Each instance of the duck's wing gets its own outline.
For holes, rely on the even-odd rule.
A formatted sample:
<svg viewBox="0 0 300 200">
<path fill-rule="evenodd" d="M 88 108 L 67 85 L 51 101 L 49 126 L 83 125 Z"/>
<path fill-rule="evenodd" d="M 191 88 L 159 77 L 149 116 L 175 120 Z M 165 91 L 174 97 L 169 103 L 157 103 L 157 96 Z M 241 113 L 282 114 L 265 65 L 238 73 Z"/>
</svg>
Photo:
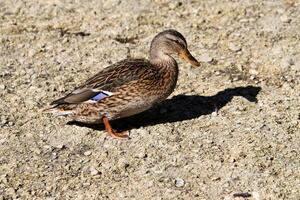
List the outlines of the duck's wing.
<svg viewBox="0 0 300 200">
<path fill-rule="evenodd" d="M 89 79 L 83 84 L 70 93 L 63 97 L 52 102 L 51 105 L 70 104 L 78 104 L 90 100 L 95 101 L 99 101 L 105 97 L 113 95 L 115 89 L 129 82 L 146 76 L 154 72 L 150 64 L 147 60 L 141 59 L 126 59 L 107 67 Z"/>
</svg>

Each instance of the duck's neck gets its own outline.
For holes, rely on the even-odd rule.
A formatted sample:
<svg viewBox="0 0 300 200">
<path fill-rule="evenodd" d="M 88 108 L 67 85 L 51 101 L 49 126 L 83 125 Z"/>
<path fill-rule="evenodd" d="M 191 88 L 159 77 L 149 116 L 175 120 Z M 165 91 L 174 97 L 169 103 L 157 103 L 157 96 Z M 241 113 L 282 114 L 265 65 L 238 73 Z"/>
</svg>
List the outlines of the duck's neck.
<svg viewBox="0 0 300 200">
<path fill-rule="evenodd" d="M 151 64 L 154 66 L 161 68 L 163 71 L 163 69 L 172 68 L 176 70 L 177 72 L 177 63 L 175 59 L 169 55 L 166 54 L 160 51 L 150 51 L 150 57 L 149 59 Z"/>
<path fill-rule="evenodd" d="M 175 88 L 177 82 L 178 76 L 178 71 L 179 73 L 178 66 L 176 60 L 172 57 L 166 54 L 159 54 L 158 52 L 154 52 L 156 53 L 150 54 L 150 63 L 155 67 L 157 67 L 162 77 L 160 81 L 162 82 L 162 86 L 165 86 L 166 88 L 166 95 L 168 96 Z M 166 81 L 167 83 L 164 82 Z"/>
<path fill-rule="evenodd" d="M 172 88 L 175 87 L 177 81 L 179 70 L 178 71 L 178 66 L 176 60 L 172 57 L 168 55 L 163 56 L 165 57 L 158 57 L 160 58 L 154 57 L 150 57 L 150 62 L 152 65 L 152 66 L 156 67 L 162 76 L 164 78 L 160 79 L 163 81 L 166 80 L 170 80 L 170 84 L 173 85 Z"/>
</svg>

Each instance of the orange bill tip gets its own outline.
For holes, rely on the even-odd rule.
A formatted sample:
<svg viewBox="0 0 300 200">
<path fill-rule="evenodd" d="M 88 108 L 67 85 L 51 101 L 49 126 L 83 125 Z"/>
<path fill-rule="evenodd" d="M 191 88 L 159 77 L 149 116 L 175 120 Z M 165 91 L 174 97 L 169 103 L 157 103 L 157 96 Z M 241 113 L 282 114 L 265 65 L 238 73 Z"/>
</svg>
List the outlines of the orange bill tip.
<svg viewBox="0 0 300 200">
<path fill-rule="evenodd" d="M 180 57 L 194 66 L 199 66 L 200 64 L 191 54 L 188 50 L 189 49 L 186 49 L 182 50 L 179 54 Z"/>
</svg>

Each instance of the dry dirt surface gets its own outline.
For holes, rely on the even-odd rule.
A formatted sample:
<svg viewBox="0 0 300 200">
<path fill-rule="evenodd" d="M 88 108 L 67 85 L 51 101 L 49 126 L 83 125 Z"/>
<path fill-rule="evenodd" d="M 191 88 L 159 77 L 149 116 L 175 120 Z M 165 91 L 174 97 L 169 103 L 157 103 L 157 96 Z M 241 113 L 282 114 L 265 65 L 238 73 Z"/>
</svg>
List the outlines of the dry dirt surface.
<svg viewBox="0 0 300 200">
<path fill-rule="evenodd" d="M 44 199 L 48 200 L 69 199 L 192 199 L 256 200 L 300 199 L 300 58 L 300 2 L 296 0 L 223 0 L 205 0 L 171 1 L 165 0 L 125 1 L 33 0 L 0 0 L 0 132 L 0 199 Z M 40 113 L 40 109 L 78 85 L 87 78 L 108 65 L 127 57 L 147 57 L 151 40 L 158 32 L 170 28 L 177 29 L 186 37 L 191 51 L 201 63 L 201 67 L 195 68 L 177 58 L 180 69 L 178 84 L 174 93 L 162 104 L 137 116 L 113 122 L 114 127 L 120 130 L 129 130 L 131 140 L 116 140 L 107 136 L 102 125 L 89 125 L 72 122 L 66 118 L 58 118 Z"/>
</svg>

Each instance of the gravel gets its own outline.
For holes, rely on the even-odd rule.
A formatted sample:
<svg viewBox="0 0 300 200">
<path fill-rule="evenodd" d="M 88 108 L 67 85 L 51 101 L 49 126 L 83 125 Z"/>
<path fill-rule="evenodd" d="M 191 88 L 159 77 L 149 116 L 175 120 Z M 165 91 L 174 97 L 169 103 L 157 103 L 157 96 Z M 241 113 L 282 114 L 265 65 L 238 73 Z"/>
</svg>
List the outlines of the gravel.
<svg viewBox="0 0 300 200">
<path fill-rule="evenodd" d="M 231 199 L 247 199 L 251 200 L 268 199 L 300 199 L 300 159 L 300 92 L 300 17 L 300 1 L 290 0 L 264 1 L 255 0 L 225 1 L 208 0 L 192 1 L 147 0 L 143 1 L 53 1 L 12 1 L 0 1 L 0 175 L 0 199 Z M 151 40 L 158 32 L 169 28 L 177 29 L 186 37 L 190 51 L 202 64 L 196 68 L 176 57 L 180 70 L 177 88 L 170 98 L 157 107 L 130 119 L 115 121 L 112 126 L 119 130 L 129 130 L 130 140 L 116 140 L 108 137 L 101 125 L 87 125 L 68 123 L 71 119 L 59 118 L 43 114 L 39 111 L 52 100 L 66 93 L 106 66 L 127 57 L 147 57 Z"/>
<path fill-rule="evenodd" d="M 179 178 L 177 178 L 176 177 L 175 182 L 176 187 L 183 187 L 185 183 L 183 179 Z"/>
<path fill-rule="evenodd" d="M 204 55 L 200 55 L 198 58 L 199 62 L 202 62 L 209 63 L 213 61 L 213 58 L 208 54 L 202 54 Z"/>
</svg>

